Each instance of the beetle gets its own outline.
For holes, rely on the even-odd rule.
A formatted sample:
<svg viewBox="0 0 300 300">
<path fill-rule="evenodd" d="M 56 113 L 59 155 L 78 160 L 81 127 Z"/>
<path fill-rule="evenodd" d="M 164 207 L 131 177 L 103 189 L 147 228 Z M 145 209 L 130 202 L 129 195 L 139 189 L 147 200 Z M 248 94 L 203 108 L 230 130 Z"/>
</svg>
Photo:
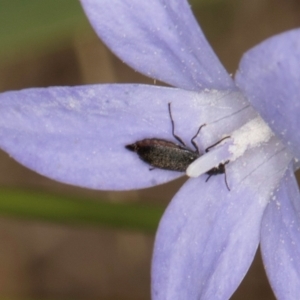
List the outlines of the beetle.
<svg viewBox="0 0 300 300">
<path fill-rule="evenodd" d="M 200 131 L 207 124 L 202 124 L 195 135 L 191 138 L 191 144 L 194 146 L 195 150 L 190 149 L 179 136 L 175 135 L 175 126 L 171 111 L 171 103 L 168 103 L 168 109 L 172 127 L 172 136 L 181 144 L 177 144 L 171 141 L 157 138 L 147 138 L 125 146 L 125 148 L 136 153 L 139 157 L 142 160 L 151 166 L 150 171 L 156 168 L 181 172 L 185 172 L 188 166 L 194 161 L 202 155 L 195 141 Z M 226 163 L 221 163 L 207 172 L 208 176 L 206 183 L 212 175 L 225 174 L 225 182 L 228 190 L 230 190 L 227 182 L 225 166 L 229 161 L 224 162 Z M 205 149 L 205 153 L 220 143 L 225 139 L 230 138 L 227 136 Z"/>
</svg>

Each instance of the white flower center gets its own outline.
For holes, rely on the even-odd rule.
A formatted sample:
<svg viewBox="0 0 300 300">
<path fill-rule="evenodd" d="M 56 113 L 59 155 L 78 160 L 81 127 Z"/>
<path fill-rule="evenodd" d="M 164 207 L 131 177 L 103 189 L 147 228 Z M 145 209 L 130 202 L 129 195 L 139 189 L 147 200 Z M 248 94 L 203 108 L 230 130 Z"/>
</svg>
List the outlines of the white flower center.
<svg viewBox="0 0 300 300">
<path fill-rule="evenodd" d="M 258 116 L 247 123 L 243 126 L 232 133 L 231 136 L 229 133 L 230 139 L 225 140 L 217 146 L 206 153 L 193 162 L 187 169 L 186 174 L 190 177 L 197 177 L 207 172 L 213 168 L 218 166 L 219 164 L 229 160 L 231 162 L 235 160 L 244 154 L 247 149 L 249 149 L 260 146 L 263 142 L 264 143 L 268 142 L 273 135 L 273 133 L 266 123 Z"/>
<path fill-rule="evenodd" d="M 233 141 L 233 145 L 229 146 L 229 151 L 232 155 L 229 161 L 233 161 L 239 157 L 243 155 L 246 150 L 259 146 L 263 143 L 268 142 L 274 134 L 268 126 L 261 117 L 257 117 L 250 121 L 240 128 L 232 133 L 231 137 Z"/>
</svg>

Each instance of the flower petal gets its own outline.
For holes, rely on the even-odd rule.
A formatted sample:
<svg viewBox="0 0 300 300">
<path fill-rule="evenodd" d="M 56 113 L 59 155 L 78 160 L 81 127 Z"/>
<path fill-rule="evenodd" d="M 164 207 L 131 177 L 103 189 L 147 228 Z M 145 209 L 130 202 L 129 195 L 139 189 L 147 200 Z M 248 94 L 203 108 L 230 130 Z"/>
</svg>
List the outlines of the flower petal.
<svg viewBox="0 0 300 300">
<path fill-rule="evenodd" d="M 279 188 L 274 195 L 267 208 L 263 217 L 261 233 L 261 249 L 264 263 L 273 291 L 278 299 L 298 299 L 300 294 L 300 201 L 298 185 L 295 178 L 292 167 L 286 173 L 280 184 Z"/>
<path fill-rule="evenodd" d="M 228 165 L 227 172 L 228 181 L 231 191 L 227 190 L 223 176 L 218 176 L 205 183 L 206 175 L 195 179 L 190 179 L 175 196 L 162 218 L 156 238 L 152 269 L 152 296 L 154 300 L 161 299 L 190 299 L 228 299 L 236 289 L 250 265 L 258 245 L 260 234 L 260 225 L 262 216 L 270 194 L 281 178 L 291 158 L 286 156 L 284 148 L 278 154 L 275 148 L 275 138 L 271 143 L 250 151 L 238 160 Z"/>
<path fill-rule="evenodd" d="M 246 53 L 241 60 L 239 71 L 236 76 L 236 80 L 237 84 L 273 130 L 285 143 L 287 147 L 291 148 L 296 157 L 300 158 L 300 134 L 299 130 L 300 122 L 300 103 L 299 99 L 300 91 L 300 29 L 289 31 L 271 38 L 263 42 Z"/>
<path fill-rule="evenodd" d="M 63 182 L 91 188 L 124 190 L 129 189 L 148 187 L 169 181 L 185 174 L 177 172 L 158 170 L 149 171 L 149 165 L 141 161 L 136 154 L 126 150 L 124 146 L 146 138 L 160 138 L 177 142 L 172 135 L 171 124 L 168 108 L 168 102 L 172 102 L 172 113 L 175 124 L 176 133 L 188 143 L 200 126 L 210 118 L 215 123 L 211 126 L 211 132 L 216 131 L 216 120 L 231 114 L 236 110 L 240 110 L 244 103 L 239 101 L 239 96 L 233 93 L 216 91 L 199 93 L 164 87 L 140 85 L 92 85 L 79 87 L 55 87 L 43 89 L 31 89 L 0 94 L 0 147 L 24 165 L 44 175 Z M 225 121 L 218 126 L 226 128 Z M 212 137 L 203 131 L 203 136 Z"/>
<path fill-rule="evenodd" d="M 204 88 L 227 89 L 234 88 L 233 81 L 219 61 L 209 45 L 195 19 L 186 0 L 174 0 L 170 1 L 160 0 L 145 1 L 135 0 L 104 0 L 100 1 L 88 0 L 80 0 L 90 21 L 97 33 L 113 52 L 134 69 L 148 76 L 165 82 L 171 85 L 191 90 L 200 90 Z"/>
</svg>

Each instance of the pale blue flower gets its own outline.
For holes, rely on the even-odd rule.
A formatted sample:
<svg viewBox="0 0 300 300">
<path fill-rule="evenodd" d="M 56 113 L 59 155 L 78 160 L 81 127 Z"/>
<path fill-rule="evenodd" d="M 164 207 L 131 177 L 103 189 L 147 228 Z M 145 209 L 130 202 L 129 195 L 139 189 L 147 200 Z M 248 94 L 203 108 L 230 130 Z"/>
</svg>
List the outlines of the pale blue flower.
<svg viewBox="0 0 300 300">
<path fill-rule="evenodd" d="M 300 294 L 300 211 L 299 193 L 293 170 L 298 165 L 292 157 L 300 157 L 299 113 L 300 109 L 300 30 L 293 30 L 267 40 L 244 54 L 234 82 L 227 73 L 208 44 L 185 0 L 154 0 L 150 1 L 128 0 L 82 0 L 82 5 L 96 32 L 114 53 L 137 71 L 176 87 L 165 87 L 134 84 L 91 85 L 72 87 L 56 87 L 9 92 L 0 95 L 0 147 L 22 164 L 46 176 L 64 182 L 89 188 L 111 190 L 125 190 L 142 188 L 164 183 L 183 175 L 177 172 L 157 169 L 149 171 L 149 165 L 140 160 L 136 154 L 128 151 L 124 146 L 146 138 L 158 138 L 177 142 L 172 135 L 168 106 L 171 101 L 176 133 L 191 147 L 190 142 L 200 125 L 206 123 L 196 141 L 202 151 L 226 135 L 232 136 L 225 143 L 207 153 L 192 165 L 201 173 L 228 158 L 227 177 L 231 191 L 227 190 L 223 176 L 216 176 L 205 182 L 207 175 L 189 179 L 173 198 L 160 223 L 156 238 L 152 269 L 152 299 L 228 299 L 245 276 L 260 242 L 265 269 L 277 299 L 297 299 Z M 258 118 L 258 112 L 275 132 L 251 147 L 250 130 L 247 149 L 235 159 L 232 150 L 243 127 Z"/>
</svg>

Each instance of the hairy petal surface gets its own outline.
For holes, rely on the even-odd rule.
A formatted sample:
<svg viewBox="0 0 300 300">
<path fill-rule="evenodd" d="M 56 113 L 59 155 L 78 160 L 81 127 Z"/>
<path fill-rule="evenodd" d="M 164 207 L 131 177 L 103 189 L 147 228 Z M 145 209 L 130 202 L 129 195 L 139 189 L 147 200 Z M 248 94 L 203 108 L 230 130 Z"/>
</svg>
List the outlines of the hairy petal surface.
<svg viewBox="0 0 300 300">
<path fill-rule="evenodd" d="M 286 299 L 298 299 L 300 294 L 300 201 L 298 185 L 295 178 L 292 168 L 287 171 L 279 186 L 267 207 L 263 217 L 261 233 L 261 249 L 265 268 L 273 290 L 277 298 L 281 300 Z"/>
<path fill-rule="evenodd" d="M 227 172 L 228 181 L 231 191 L 227 190 L 223 176 L 215 176 L 205 183 L 206 176 L 189 180 L 176 195 L 170 204 L 161 221 L 156 238 L 152 269 L 152 281 L 153 285 L 152 294 L 153 299 L 179 299 L 229 299 L 246 273 L 252 261 L 259 242 L 261 219 L 271 193 L 280 180 L 291 158 L 282 146 L 277 148 L 278 139 L 274 138 L 271 142 L 247 153 L 240 159 L 228 165 Z"/>
<path fill-rule="evenodd" d="M 300 158 L 300 133 L 299 129 L 300 123 L 300 97 L 299 99 L 300 91 L 300 29 L 286 32 L 268 39 L 252 49 L 245 53 L 240 63 L 239 71 L 236 76 L 236 83 L 272 129 L 293 152 L 296 157 Z"/>
<path fill-rule="evenodd" d="M 164 87 L 140 85 L 93 85 L 77 87 L 57 87 L 25 90 L 0 94 L 0 147 L 18 161 L 28 167 L 51 178 L 68 183 L 91 188 L 124 190 L 151 186 L 166 182 L 182 175 L 181 173 L 156 169 L 149 172 L 149 165 L 140 160 L 136 154 L 125 149 L 125 145 L 134 143 L 145 138 L 159 138 L 169 140 L 178 143 L 172 135 L 171 123 L 167 104 L 172 101 L 172 113 L 176 128 L 176 132 L 189 144 L 190 139 L 194 136 L 199 126 L 210 119 L 215 123 L 211 126 L 210 135 L 203 129 L 203 138 L 211 136 L 218 126 L 226 128 L 228 122 L 226 116 L 234 115 L 236 111 L 242 110 L 241 117 L 237 119 L 237 124 L 244 118 L 245 104 L 239 99 L 239 95 L 227 91 L 221 92 L 214 91 L 199 93 Z"/>
<path fill-rule="evenodd" d="M 160 80 L 177 87 L 192 90 L 199 90 L 206 88 L 226 89 L 234 87 L 233 81 L 215 55 L 203 34 L 194 17 L 186 0 L 154 0 L 150 1 L 130 0 L 104 0 L 100 1 L 88 0 L 81 0 L 84 9 L 92 25 L 99 36 L 117 56 L 134 69 L 150 77 Z"/>
</svg>

